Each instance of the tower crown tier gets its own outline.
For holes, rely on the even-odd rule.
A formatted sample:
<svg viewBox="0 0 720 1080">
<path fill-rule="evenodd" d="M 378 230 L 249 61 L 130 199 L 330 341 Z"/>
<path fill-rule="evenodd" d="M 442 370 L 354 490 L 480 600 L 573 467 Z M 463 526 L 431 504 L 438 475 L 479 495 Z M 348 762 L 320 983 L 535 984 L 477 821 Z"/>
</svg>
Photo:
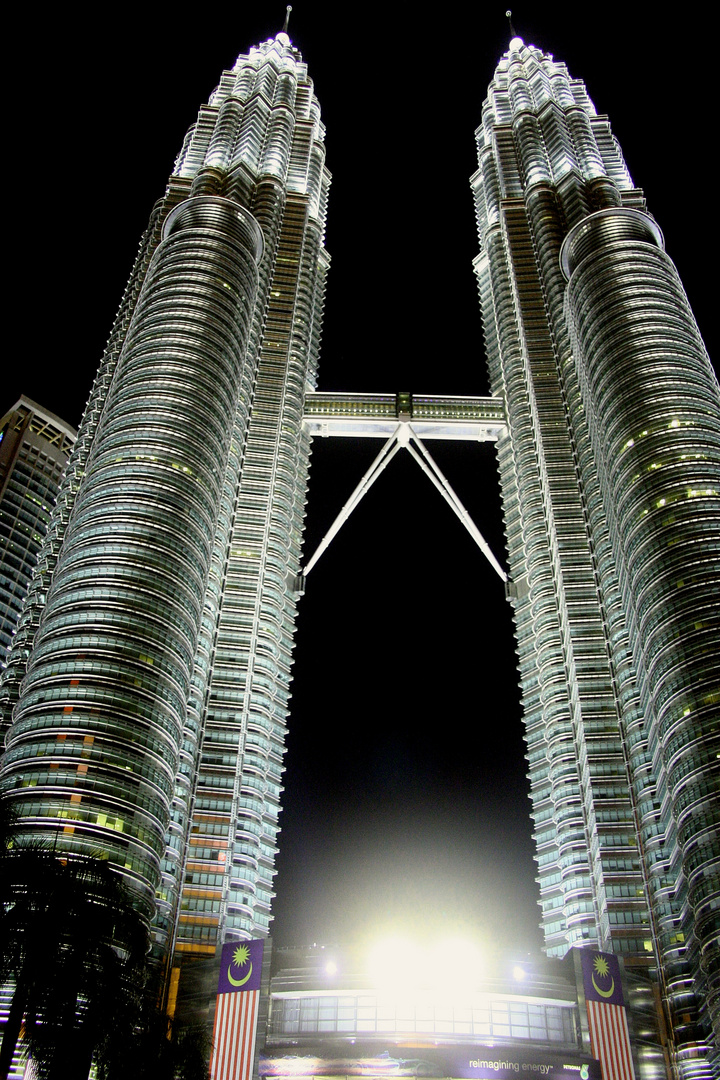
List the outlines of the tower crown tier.
<svg viewBox="0 0 720 1080">
<path fill-rule="evenodd" d="M 650 243 L 664 251 L 664 240 L 661 230 L 650 216 L 645 213 L 628 208 L 612 207 L 591 214 L 573 227 L 563 242 L 560 255 L 560 264 L 566 279 L 569 280 L 577 266 L 591 253 L 599 249 L 606 244 L 622 241 L 638 241 Z"/>
</svg>

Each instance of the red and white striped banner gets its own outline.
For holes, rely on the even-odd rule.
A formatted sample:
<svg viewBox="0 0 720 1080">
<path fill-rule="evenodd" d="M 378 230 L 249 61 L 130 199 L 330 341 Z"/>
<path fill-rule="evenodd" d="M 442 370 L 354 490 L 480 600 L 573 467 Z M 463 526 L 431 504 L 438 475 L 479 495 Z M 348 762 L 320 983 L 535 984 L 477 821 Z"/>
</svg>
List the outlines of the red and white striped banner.
<svg viewBox="0 0 720 1080">
<path fill-rule="evenodd" d="M 635 1080 L 620 967 L 616 955 L 585 948 L 580 951 L 580 957 L 592 1053 L 600 1062 L 604 1080 Z"/>
<path fill-rule="evenodd" d="M 630 1041 L 625 1007 L 591 1000 L 587 1000 L 587 1007 L 592 1053 L 601 1063 L 603 1080 L 634 1080 L 634 1071 L 630 1047 Z"/>
<path fill-rule="evenodd" d="M 257 1011 L 259 991 L 250 991 L 243 993 L 218 994 L 213 1035 L 213 1055 L 211 1073 L 213 1080 L 251 1080 L 257 1022 Z"/>
<path fill-rule="evenodd" d="M 223 947 L 213 1035 L 213 1051 L 210 1069 L 211 1080 L 252 1080 L 262 965 L 263 940 L 244 942 L 230 942 Z"/>
</svg>

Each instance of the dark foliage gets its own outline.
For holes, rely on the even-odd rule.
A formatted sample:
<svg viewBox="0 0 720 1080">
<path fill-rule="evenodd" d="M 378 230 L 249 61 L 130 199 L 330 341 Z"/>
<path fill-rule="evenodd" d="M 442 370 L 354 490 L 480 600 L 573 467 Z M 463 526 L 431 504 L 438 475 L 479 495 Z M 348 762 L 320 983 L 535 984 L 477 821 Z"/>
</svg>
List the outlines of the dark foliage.
<svg viewBox="0 0 720 1080">
<path fill-rule="evenodd" d="M 6 1075 L 24 1019 L 24 1042 L 41 1080 L 87 1078 L 93 1054 L 115 1024 L 114 1009 L 138 1010 L 146 978 L 147 929 L 120 880 L 105 862 L 88 859 L 62 859 L 44 848 L 5 846 L 2 862 L 2 916 L 0 920 L 0 976 L 14 979 L 15 989 L 0 1055 L 0 1076 Z"/>
<path fill-rule="evenodd" d="M 102 860 L 60 857 L 46 847 L 14 844 L 14 819 L 6 801 L 0 800 L 0 980 L 14 982 L 15 989 L 0 1051 L 0 1080 L 6 1079 L 23 1026 L 23 1048 L 30 1054 L 39 1080 L 85 1080 L 94 1061 L 99 1080 L 150 1080 L 207 1080 L 210 1040 L 204 1028 L 171 1026 L 158 1007 L 157 973 L 148 960 L 148 930 L 118 875 Z"/>
<path fill-rule="evenodd" d="M 126 1028 L 120 1025 L 99 1050 L 96 1060 L 98 1080 L 126 1080 L 129 1074 L 135 1080 L 208 1080 L 211 1041 L 206 1028 L 201 1025 L 169 1025 L 167 1017 L 155 1007 L 148 994 L 144 1007 L 132 1026 L 132 1039 L 125 1037 Z"/>
</svg>

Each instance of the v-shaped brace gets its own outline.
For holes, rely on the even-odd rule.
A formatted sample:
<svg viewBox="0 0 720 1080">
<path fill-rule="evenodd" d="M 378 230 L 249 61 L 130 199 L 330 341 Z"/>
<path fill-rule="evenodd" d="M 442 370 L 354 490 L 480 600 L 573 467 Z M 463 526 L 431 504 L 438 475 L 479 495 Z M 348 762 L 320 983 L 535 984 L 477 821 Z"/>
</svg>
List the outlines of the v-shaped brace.
<svg viewBox="0 0 720 1080">
<path fill-rule="evenodd" d="M 414 431 L 411 422 L 400 421 L 344 505 L 303 571 L 301 579 L 305 579 L 353 511 L 401 447 L 406 448 L 459 518 L 502 581 L 507 582 L 508 576 L 497 560 L 466 509 L 423 443 Z"/>
</svg>

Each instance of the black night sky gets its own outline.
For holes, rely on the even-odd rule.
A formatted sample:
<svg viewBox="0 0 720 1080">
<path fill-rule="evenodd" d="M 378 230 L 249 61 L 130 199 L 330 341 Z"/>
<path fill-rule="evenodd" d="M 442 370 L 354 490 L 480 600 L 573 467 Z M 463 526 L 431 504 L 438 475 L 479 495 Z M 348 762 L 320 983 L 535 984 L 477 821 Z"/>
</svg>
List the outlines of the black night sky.
<svg viewBox="0 0 720 1080">
<path fill-rule="evenodd" d="M 404 922 L 421 935 L 460 931 L 524 951 L 540 943 L 510 612 L 499 580 L 409 455 L 400 454 L 313 570 L 300 609 L 274 923 L 278 943 L 341 942 Z M 327 128 L 327 163 L 332 175 L 327 237 L 331 261 L 319 388 L 337 390 L 461 394 L 488 393 L 472 260 L 477 250 L 469 177 L 476 167 L 473 136 L 488 83 L 509 39 L 505 5 L 326 4 L 296 0 L 289 32 L 308 62 Z M 181 10 L 130 3 L 88 19 L 60 6 L 40 18 L 21 14 L 6 93 L 6 265 L 11 268 L 2 410 L 23 392 L 76 425 L 153 203 L 161 195 L 187 128 L 235 55 L 282 29 L 284 4 L 262 2 Z M 709 126 L 716 58 L 690 8 L 661 24 L 658 5 L 515 4 L 515 32 L 566 62 L 572 75 L 584 78 L 598 111 L 609 115 L 635 183 L 643 187 L 685 284 L 712 356 L 715 337 L 709 267 L 718 240 Z M 312 465 L 305 552 L 310 555 L 380 444 L 316 440 Z M 435 443 L 430 449 L 502 562 L 504 551 L 492 447 Z"/>
</svg>

